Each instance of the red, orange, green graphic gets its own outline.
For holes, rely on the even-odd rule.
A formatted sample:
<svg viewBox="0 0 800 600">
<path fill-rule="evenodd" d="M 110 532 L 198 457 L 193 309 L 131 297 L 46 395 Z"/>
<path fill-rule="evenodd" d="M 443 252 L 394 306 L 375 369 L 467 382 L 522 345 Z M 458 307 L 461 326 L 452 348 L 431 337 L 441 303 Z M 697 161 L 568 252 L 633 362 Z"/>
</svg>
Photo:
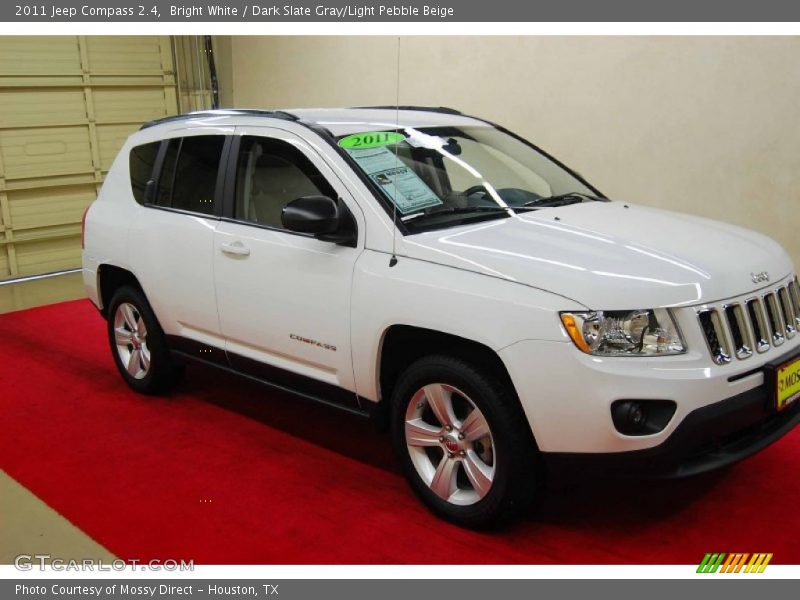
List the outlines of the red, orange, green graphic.
<svg viewBox="0 0 800 600">
<path fill-rule="evenodd" d="M 707 553 L 697 568 L 697 573 L 763 573 L 773 556 L 773 553 L 755 553 L 751 554 L 747 553 Z"/>
</svg>

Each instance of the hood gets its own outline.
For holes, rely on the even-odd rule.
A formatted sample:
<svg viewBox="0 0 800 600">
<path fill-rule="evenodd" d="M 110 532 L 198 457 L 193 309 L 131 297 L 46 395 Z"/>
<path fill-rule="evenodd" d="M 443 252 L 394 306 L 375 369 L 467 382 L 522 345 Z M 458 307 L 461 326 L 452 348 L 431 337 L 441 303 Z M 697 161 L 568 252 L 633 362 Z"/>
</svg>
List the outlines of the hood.
<svg viewBox="0 0 800 600">
<path fill-rule="evenodd" d="M 506 219 L 500 219 L 408 236 L 403 241 L 406 254 L 411 257 L 506 279 L 558 294 L 576 301 L 591 309 L 618 310 L 701 304 L 745 294 L 767 284 L 753 282 L 753 274 L 767 272 L 772 283 L 792 273 L 793 265 L 785 251 L 770 238 L 746 229 L 694 216 L 615 202 L 589 202 L 561 207 L 547 208 Z"/>
</svg>

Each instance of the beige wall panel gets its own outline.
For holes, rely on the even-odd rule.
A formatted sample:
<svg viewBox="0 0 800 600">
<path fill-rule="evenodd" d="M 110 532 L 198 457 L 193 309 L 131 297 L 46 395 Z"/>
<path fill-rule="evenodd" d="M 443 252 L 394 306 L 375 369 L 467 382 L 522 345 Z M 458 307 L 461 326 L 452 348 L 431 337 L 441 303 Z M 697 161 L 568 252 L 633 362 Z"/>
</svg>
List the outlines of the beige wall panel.
<svg viewBox="0 0 800 600">
<path fill-rule="evenodd" d="M 163 88 L 144 89 L 116 88 L 107 89 L 103 88 L 94 91 L 95 118 L 98 123 L 107 122 L 134 122 L 138 123 L 165 116 L 165 94 Z"/>
<path fill-rule="evenodd" d="M 9 268 L 7 256 L 5 249 L 2 243 L 3 237 L 0 233 L 0 278 L 7 277 L 11 274 Z"/>
<path fill-rule="evenodd" d="M 184 112 L 189 112 L 203 110 L 212 105 L 212 94 L 205 91 L 193 91 L 189 93 L 182 92 L 180 98 L 181 106 L 184 107 Z"/>
<path fill-rule="evenodd" d="M 216 68 L 217 66 L 220 104 L 222 108 L 234 107 L 233 91 L 232 66 L 232 36 L 214 36 L 214 49 Z"/>
<path fill-rule="evenodd" d="M 87 36 L 87 44 L 90 68 L 93 73 L 102 74 L 112 73 L 116 75 L 125 74 L 133 75 L 151 72 L 160 73 L 163 69 L 162 63 L 161 44 L 162 38 L 155 36 Z"/>
<path fill-rule="evenodd" d="M 698 214 L 750 227 L 771 235 L 785 246 L 800 268 L 800 219 L 796 210 L 800 203 L 800 37 L 446 37 L 406 37 L 402 39 L 400 104 L 446 105 L 501 123 L 538 144 L 578 170 L 612 198 Z M 339 106 L 395 103 L 396 37 L 232 37 L 233 103 L 238 106 L 278 107 Z"/>
<path fill-rule="evenodd" d="M 101 167 L 104 172 L 108 171 L 120 148 L 129 135 L 138 130 L 140 126 L 137 122 L 132 124 L 108 125 L 97 125 L 96 130 Z"/>
<path fill-rule="evenodd" d="M 58 75 L 81 74 L 81 69 L 79 48 L 76 36 L 1 36 L 0 41 L 0 75 L 12 74 L 31 75 Z"/>
<path fill-rule="evenodd" d="M 163 74 L 141 75 L 136 76 L 132 75 L 100 75 L 92 74 L 91 80 L 93 88 L 110 87 L 118 88 L 123 87 L 133 88 L 138 87 L 160 87 L 164 86 L 164 79 Z M 171 68 L 171 65 L 166 66 Z"/>
<path fill-rule="evenodd" d="M 65 187 L 39 188 L 7 192 L 12 223 L 18 236 L 20 231 L 40 227 L 47 227 L 65 224 L 76 224 L 80 222 L 85 208 L 94 200 L 96 193 L 94 186 L 69 186 Z"/>
<path fill-rule="evenodd" d="M 45 125 L 83 123 L 86 121 L 86 105 L 83 91 L 79 89 L 56 89 L 7 88 L 0 90 L 0 121 L 3 127 L 39 127 Z"/>
<path fill-rule="evenodd" d="M 4 242 L 4 235 L 0 233 L 0 278 L 8 277 L 11 274 L 5 246 Z"/>
<path fill-rule="evenodd" d="M 90 184 L 96 181 L 94 173 L 89 172 L 79 174 L 61 175 L 48 177 L 25 179 L 19 179 L 7 181 L 7 189 L 11 191 L 16 190 L 24 190 L 53 187 L 60 187 L 74 185 Z"/>
<path fill-rule="evenodd" d="M 15 244 L 20 275 L 26 275 L 74 268 L 80 264 L 80 239 L 78 234 L 73 236 L 20 243 Z"/>
<path fill-rule="evenodd" d="M 41 177 L 92 171 L 92 165 L 88 126 L 75 126 L 26 129 L 12 129 L 0 131 L 0 149 L 7 179 Z"/>
<path fill-rule="evenodd" d="M 83 79 L 82 75 L 76 74 L 68 76 L 64 75 L 34 76 L 26 76 L 8 75 L 0 72 L 0 87 L 42 88 L 50 86 L 54 86 L 62 88 L 79 87 L 82 85 Z"/>
<path fill-rule="evenodd" d="M 174 114 L 177 109 L 174 67 L 172 63 L 171 41 L 168 36 L 6 36 L 0 38 L 0 186 L 5 185 L 5 193 L 0 202 L 0 246 L 0 278 L 77 267 L 80 263 L 80 222 L 83 211 L 96 196 L 97 188 L 127 136 L 139 128 L 142 122 Z"/>
<path fill-rule="evenodd" d="M 17 245 L 29 242 L 36 242 L 47 241 L 52 239 L 75 238 L 80 236 L 80 223 L 73 223 L 71 224 L 65 224 L 49 227 L 40 227 L 35 229 L 25 230 L 25 229 L 15 232 L 14 240 Z"/>
</svg>

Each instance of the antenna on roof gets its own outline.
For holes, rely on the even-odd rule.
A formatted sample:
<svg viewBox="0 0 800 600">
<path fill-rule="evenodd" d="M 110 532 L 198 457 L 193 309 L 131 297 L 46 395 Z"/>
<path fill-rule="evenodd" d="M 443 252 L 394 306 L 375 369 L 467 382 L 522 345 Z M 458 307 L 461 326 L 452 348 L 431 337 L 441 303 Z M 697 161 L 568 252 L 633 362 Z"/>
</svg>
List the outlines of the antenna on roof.
<svg viewBox="0 0 800 600">
<path fill-rule="evenodd" d="M 393 178 L 394 184 L 394 192 L 392 221 L 393 225 L 392 234 L 392 254 L 389 263 L 390 268 L 397 264 L 396 247 L 397 217 L 397 181 L 398 173 Z M 400 89 L 400 38 L 398 35 L 397 40 L 397 53 L 396 76 L 396 102 L 395 106 L 396 112 L 396 133 L 399 133 Z M 398 146 L 399 148 L 399 139 L 396 138 L 394 143 L 396 164 L 399 163 Z"/>
</svg>

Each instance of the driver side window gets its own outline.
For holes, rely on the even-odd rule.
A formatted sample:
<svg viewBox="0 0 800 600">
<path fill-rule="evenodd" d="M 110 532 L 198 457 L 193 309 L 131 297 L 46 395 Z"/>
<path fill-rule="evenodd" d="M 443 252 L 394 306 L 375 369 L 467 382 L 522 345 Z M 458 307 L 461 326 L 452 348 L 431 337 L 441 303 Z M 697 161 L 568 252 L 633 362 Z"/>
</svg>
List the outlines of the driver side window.
<svg viewBox="0 0 800 600">
<path fill-rule="evenodd" d="M 336 193 L 321 173 L 301 151 L 289 143 L 275 139 L 251 136 L 244 136 L 241 141 L 237 165 L 235 219 L 275 228 L 283 229 L 281 218 L 282 209 L 289 203 L 301 197 L 313 195 L 323 195 L 336 199 Z"/>
</svg>

